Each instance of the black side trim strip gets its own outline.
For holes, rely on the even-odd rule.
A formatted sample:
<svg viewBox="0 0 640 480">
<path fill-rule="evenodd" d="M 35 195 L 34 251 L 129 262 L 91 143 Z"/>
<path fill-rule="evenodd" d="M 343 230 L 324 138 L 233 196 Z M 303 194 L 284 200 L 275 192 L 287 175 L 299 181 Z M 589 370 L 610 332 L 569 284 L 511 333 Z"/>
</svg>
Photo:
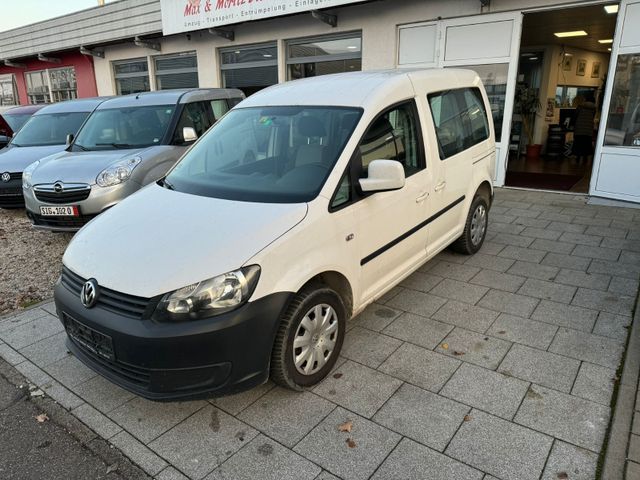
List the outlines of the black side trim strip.
<svg viewBox="0 0 640 480">
<path fill-rule="evenodd" d="M 452 203 L 429 218 L 398 237 L 374 252 L 362 259 L 360 263 L 362 266 L 371 261 L 380 255 L 423 228 L 438 218 L 445 213 L 464 201 L 465 197 L 464 195 Z"/>
</svg>

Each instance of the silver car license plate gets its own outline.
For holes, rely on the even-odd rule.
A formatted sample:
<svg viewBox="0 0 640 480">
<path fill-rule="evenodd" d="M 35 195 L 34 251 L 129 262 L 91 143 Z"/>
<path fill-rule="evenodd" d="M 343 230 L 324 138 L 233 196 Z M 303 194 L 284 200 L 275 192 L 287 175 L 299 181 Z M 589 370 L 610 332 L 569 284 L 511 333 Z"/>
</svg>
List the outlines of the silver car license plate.
<svg viewBox="0 0 640 480">
<path fill-rule="evenodd" d="M 77 206 L 40 206 L 40 214 L 43 216 L 79 216 L 79 211 Z"/>
</svg>

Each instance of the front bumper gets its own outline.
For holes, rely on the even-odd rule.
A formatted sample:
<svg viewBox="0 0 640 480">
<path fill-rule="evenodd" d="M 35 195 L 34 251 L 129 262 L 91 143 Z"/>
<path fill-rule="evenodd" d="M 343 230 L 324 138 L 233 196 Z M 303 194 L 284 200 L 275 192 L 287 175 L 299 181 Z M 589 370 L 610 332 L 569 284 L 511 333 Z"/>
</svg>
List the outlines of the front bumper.
<svg viewBox="0 0 640 480">
<path fill-rule="evenodd" d="M 111 187 L 100 187 L 93 184 L 87 199 L 77 201 L 44 202 L 36 198 L 33 187 L 24 191 L 24 201 L 27 211 L 27 215 L 35 228 L 56 231 L 77 231 L 102 212 L 116 204 L 142 187 L 141 185 L 131 180 Z M 80 215 L 75 217 L 51 216 L 40 216 L 40 206 L 57 207 L 64 205 L 77 206 Z"/>
<path fill-rule="evenodd" d="M 131 318 L 97 306 L 88 310 L 83 306 L 78 295 L 59 281 L 54 288 L 55 303 L 59 318 L 70 333 L 69 325 L 75 320 L 90 333 L 101 338 L 104 334 L 110 339 L 109 358 L 75 335 L 68 337 L 67 341 L 71 350 L 83 363 L 122 387 L 146 398 L 158 400 L 199 397 L 205 394 L 224 395 L 248 389 L 265 382 L 268 378 L 271 352 L 280 317 L 290 298 L 290 293 L 276 293 L 246 304 L 236 310 L 208 319 L 178 323 L 162 323 L 154 321 L 147 314 L 140 319 Z"/>
<path fill-rule="evenodd" d="M 0 181 L 0 208 L 21 208 L 25 206 L 25 202 L 23 194 L 21 174 L 13 174 L 12 172 L 9 182 Z"/>
</svg>

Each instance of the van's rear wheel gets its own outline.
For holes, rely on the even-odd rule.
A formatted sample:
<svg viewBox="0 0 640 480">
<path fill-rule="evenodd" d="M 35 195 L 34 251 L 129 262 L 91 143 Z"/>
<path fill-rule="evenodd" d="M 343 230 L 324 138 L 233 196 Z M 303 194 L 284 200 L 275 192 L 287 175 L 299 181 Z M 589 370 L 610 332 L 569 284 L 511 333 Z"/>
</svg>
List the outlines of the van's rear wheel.
<svg viewBox="0 0 640 480">
<path fill-rule="evenodd" d="M 274 382 L 282 386 L 296 390 L 301 390 L 317 383 L 327 376 L 337 361 L 344 340 L 346 320 L 346 309 L 342 300 L 336 292 L 324 285 L 317 285 L 302 291 L 295 296 L 282 319 L 277 333 L 271 360 L 271 377 Z"/>
<path fill-rule="evenodd" d="M 482 196 L 477 195 L 472 203 L 465 223 L 465 227 L 463 233 L 452 245 L 453 250 L 465 254 L 471 255 L 479 251 L 485 239 L 488 223 L 488 206 L 486 201 Z"/>
</svg>

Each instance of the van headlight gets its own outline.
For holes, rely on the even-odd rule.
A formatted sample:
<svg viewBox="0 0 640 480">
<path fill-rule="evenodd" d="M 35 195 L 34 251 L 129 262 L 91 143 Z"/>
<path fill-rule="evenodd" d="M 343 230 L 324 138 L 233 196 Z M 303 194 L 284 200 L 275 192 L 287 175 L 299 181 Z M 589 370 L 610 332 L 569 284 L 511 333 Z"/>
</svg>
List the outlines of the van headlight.
<svg viewBox="0 0 640 480">
<path fill-rule="evenodd" d="M 23 172 L 22 177 L 22 185 L 23 189 L 28 189 L 32 187 L 31 180 L 33 172 L 39 164 L 41 160 L 38 160 L 28 165 Z"/>
<path fill-rule="evenodd" d="M 102 187 L 107 187 L 119 184 L 127 180 L 131 175 L 135 167 L 142 161 L 141 157 L 137 156 L 116 163 L 108 167 L 98 174 L 96 181 L 97 184 Z"/>
<path fill-rule="evenodd" d="M 159 320 L 180 321 L 191 320 L 212 317 L 232 310 L 247 302 L 256 287 L 260 273 L 260 266 L 253 265 L 178 289 L 163 296 L 156 309 L 156 316 Z"/>
</svg>

